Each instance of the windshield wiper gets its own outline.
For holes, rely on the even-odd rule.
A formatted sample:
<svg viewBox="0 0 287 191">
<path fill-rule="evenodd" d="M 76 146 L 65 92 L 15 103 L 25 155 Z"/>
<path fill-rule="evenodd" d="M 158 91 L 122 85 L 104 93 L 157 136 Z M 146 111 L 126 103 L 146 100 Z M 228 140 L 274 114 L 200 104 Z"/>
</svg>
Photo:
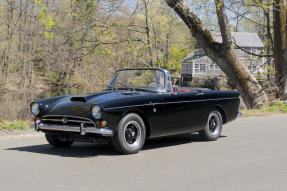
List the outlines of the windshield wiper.
<svg viewBox="0 0 287 191">
<path fill-rule="evenodd" d="M 113 91 L 114 89 L 117 90 L 117 88 L 108 84 L 104 86 L 111 88 Z"/>
<path fill-rule="evenodd" d="M 116 82 L 120 85 L 124 87 L 117 87 L 120 89 L 121 88 L 128 89 L 130 91 L 132 88 L 134 92 L 135 90 L 135 88 L 131 86 L 129 86 L 120 82 Z"/>
</svg>

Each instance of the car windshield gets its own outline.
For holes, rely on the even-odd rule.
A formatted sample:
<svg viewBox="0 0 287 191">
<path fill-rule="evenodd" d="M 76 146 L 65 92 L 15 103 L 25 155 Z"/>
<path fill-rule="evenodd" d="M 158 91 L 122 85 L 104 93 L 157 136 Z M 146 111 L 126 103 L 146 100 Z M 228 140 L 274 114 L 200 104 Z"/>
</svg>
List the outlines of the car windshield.
<svg viewBox="0 0 287 191">
<path fill-rule="evenodd" d="M 109 88 L 124 89 L 138 89 L 154 91 L 161 91 L 164 89 L 165 81 L 165 75 L 163 71 L 155 69 L 126 69 L 122 70 L 119 70 L 115 75 L 115 76 L 111 82 L 108 86 Z"/>
</svg>

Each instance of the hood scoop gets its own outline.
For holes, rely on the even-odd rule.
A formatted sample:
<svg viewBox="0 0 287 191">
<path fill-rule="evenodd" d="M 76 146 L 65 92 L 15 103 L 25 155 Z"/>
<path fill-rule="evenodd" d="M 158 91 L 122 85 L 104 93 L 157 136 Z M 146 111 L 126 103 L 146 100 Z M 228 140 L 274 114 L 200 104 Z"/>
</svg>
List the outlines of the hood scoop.
<svg viewBox="0 0 287 191">
<path fill-rule="evenodd" d="M 84 97 L 72 97 L 70 100 L 73 102 L 87 102 L 86 98 Z"/>
</svg>

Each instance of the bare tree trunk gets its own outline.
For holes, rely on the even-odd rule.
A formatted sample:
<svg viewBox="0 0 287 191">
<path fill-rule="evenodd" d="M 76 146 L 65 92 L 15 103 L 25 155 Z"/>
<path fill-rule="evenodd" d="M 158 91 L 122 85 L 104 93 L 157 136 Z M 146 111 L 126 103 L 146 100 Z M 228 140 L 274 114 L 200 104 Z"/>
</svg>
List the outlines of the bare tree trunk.
<svg viewBox="0 0 287 191">
<path fill-rule="evenodd" d="M 263 8 L 263 12 L 266 20 L 266 23 L 265 34 L 269 42 L 268 41 L 268 45 L 266 49 L 266 54 L 269 55 L 274 52 L 274 48 L 273 37 L 271 31 L 271 21 L 270 10 L 268 9 Z M 270 75 L 271 71 L 268 67 L 267 71 L 268 70 L 267 76 L 269 83 L 270 81 L 273 85 L 273 80 L 271 74 Z M 271 59 L 268 59 L 267 63 L 269 66 L 273 66 L 272 65 Z M 268 4 L 271 2 L 267 1 Z"/>
<path fill-rule="evenodd" d="M 254 76 L 252 76 L 245 65 L 241 63 L 238 57 L 235 52 L 231 34 L 230 30 L 230 26 L 228 22 L 225 10 L 223 0 L 215 0 L 216 6 L 216 10 L 221 33 L 223 41 L 222 43 L 217 42 L 214 38 L 209 30 L 208 31 L 201 21 L 190 9 L 182 0 L 165 0 L 166 3 L 178 14 L 188 27 L 190 30 L 192 35 L 196 38 L 197 42 L 205 51 L 208 57 L 210 57 L 221 69 L 227 76 L 233 84 L 235 84 L 237 89 L 240 93 L 245 103 L 248 108 L 259 108 L 264 104 L 268 102 L 268 98 L 261 86 L 259 85 Z"/>
<path fill-rule="evenodd" d="M 9 78 L 10 68 L 10 58 L 12 43 L 12 38 L 13 34 L 12 29 L 12 25 L 14 12 L 15 6 L 14 8 L 15 1 L 14 0 L 8 1 L 7 0 L 8 5 L 7 16 L 7 51 L 5 56 L 4 54 L 3 66 L 4 80 L 3 78 L 4 86 L 7 86 L 9 81 L 8 78 Z"/>
<path fill-rule="evenodd" d="M 149 24 L 148 13 L 149 15 L 148 10 L 148 8 L 149 0 L 143 0 L 145 8 L 145 17 L 146 27 L 147 43 L 148 48 L 150 57 L 150 66 L 153 67 L 153 58 L 152 47 L 151 43 L 150 30 Z"/>
<path fill-rule="evenodd" d="M 287 65 L 286 44 L 286 0 L 276 0 L 274 6 L 274 60 L 276 76 L 276 81 L 277 85 L 279 88 L 279 93 L 282 100 L 287 99 L 286 81 L 287 79 Z"/>
<path fill-rule="evenodd" d="M 158 35 L 154 25 L 152 25 L 153 36 L 154 46 L 154 50 L 156 54 L 155 56 L 156 58 L 156 62 L 160 61 L 159 60 L 159 47 L 158 42 L 157 38 L 158 40 Z"/>
<path fill-rule="evenodd" d="M 285 20 L 286 18 L 285 22 L 286 20 L 285 25 L 285 81 L 284 79 L 285 84 L 284 88 L 283 97 L 282 95 L 283 100 L 287 100 L 287 3 L 286 1 L 285 8 Z"/>
<path fill-rule="evenodd" d="M 19 35 L 18 42 L 18 63 L 21 67 L 22 69 L 22 77 L 25 79 L 23 75 L 24 71 L 25 63 L 25 55 L 24 48 L 24 43 L 25 39 L 22 37 L 24 36 L 23 34 L 25 30 L 22 28 L 24 28 L 23 25 L 25 26 L 24 24 L 26 13 L 24 17 L 23 16 L 23 0 L 20 0 L 19 3 L 19 14 L 18 16 L 20 21 L 19 24 L 18 37 Z"/>
<path fill-rule="evenodd" d="M 167 67 L 169 56 L 169 43 L 171 31 L 173 23 L 173 21 L 171 18 L 171 22 L 170 20 L 168 31 L 166 35 L 166 44 L 165 51 L 164 55 L 165 53 L 164 59 L 164 63 L 165 67 Z"/>
</svg>

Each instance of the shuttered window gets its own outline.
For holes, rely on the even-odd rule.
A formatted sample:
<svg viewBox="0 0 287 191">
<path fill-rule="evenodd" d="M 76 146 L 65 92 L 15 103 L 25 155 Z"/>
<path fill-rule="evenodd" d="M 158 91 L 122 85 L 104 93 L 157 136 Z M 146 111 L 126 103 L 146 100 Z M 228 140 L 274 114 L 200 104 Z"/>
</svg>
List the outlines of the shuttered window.
<svg viewBox="0 0 287 191">
<path fill-rule="evenodd" d="M 195 63 L 194 66 L 194 74 L 205 74 L 206 72 L 206 64 L 200 63 Z"/>
<path fill-rule="evenodd" d="M 220 69 L 216 63 L 212 62 L 211 64 L 210 62 L 209 69 L 210 70 L 220 70 Z"/>
</svg>

